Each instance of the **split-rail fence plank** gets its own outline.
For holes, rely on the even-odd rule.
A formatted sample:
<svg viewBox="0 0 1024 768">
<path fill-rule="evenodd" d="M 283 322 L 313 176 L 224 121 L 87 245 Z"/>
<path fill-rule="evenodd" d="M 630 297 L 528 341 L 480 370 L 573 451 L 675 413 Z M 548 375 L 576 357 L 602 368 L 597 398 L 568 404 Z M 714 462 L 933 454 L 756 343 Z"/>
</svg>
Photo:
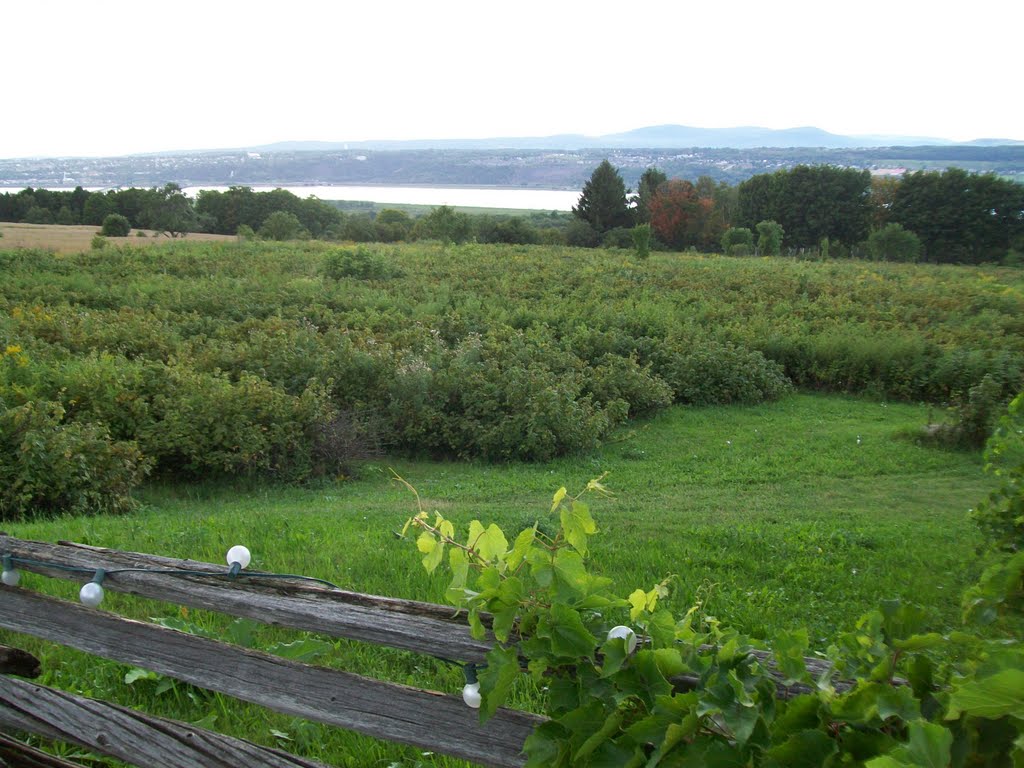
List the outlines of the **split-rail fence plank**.
<svg viewBox="0 0 1024 768">
<path fill-rule="evenodd" d="M 8 587 L 0 591 L 0 627 L 75 648 L 101 657 L 141 667 L 288 714 L 463 758 L 489 767 L 521 766 L 524 761 L 521 751 L 524 741 L 544 718 L 505 708 L 481 726 L 477 711 L 467 708 L 460 697 L 370 679 L 344 671 L 307 665 L 267 654 L 129 619 L 22 589 Z"/>
<path fill-rule="evenodd" d="M 109 574 L 103 588 L 279 625 L 457 660 L 478 663 L 493 646 L 493 637 L 478 641 L 471 636 L 464 617 L 448 606 L 333 589 L 300 580 L 248 578 L 244 571 L 234 580 L 174 576 L 142 572 Z M 227 570 L 223 565 L 107 549 L 66 542 L 52 544 L 0 536 L 0 552 L 49 564 L 113 570 L 120 568 L 156 568 L 198 571 Z M 804 684 L 787 685 L 769 652 L 751 652 L 775 679 L 778 695 L 787 698 L 813 691 Z M 90 577 L 40 565 L 18 566 L 51 577 L 87 581 Z M 806 667 L 816 678 L 828 673 L 831 664 L 821 659 L 805 658 Z M 682 675 L 671 681 L 682 689 L 693 688 L 699 681 L 694 677 Z M 847 690 L 851 684 L 845 681 L 834 681 L 837 690 Z"/>
<path fill-rule="evenodd" d="M 151 716 L 138 711 L 0 675 L 0 728 L 22 730 L 54 740 L 72 743 L 137 766 L 155 766 L 161 768 L 236 768 L 243 765 L 249 768 L 329 768 L 323 764 L 177 721 Z"/>
</svg>

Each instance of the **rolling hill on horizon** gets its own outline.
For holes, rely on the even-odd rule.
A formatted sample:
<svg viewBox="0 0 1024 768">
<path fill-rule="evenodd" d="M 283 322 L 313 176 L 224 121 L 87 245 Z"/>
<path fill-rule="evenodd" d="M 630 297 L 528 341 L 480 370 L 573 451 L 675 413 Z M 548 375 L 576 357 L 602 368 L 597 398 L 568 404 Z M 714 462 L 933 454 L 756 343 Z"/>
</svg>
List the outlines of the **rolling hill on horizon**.
<svg viewBox="0 0 1024 768">
<path fill-rule="evenodd" d="M 733 148 L 741 149 L 764 148 L 819 148 L 842 149 L 905 146 L 939 146 L 966 145 L 991 146 L 1024 144 L 1024 141 L 995 138 L 981 138 L 966 142 L 958 142 L 944 138 L 890 135 L 871 135 L 851 136 L 836 134 L 812 126 L 778 129 L 750 126 L 723 128 L 706 128 L 668 124 L 638 128 L 625 132 L 593 136 L 578 134 L 562 134 L 540 137 L 502 137 L 470 139 L 371 140 L 342 142 L 320 141 L 288 141 L 243 148 L 252 151 L 268 152 L 291 151 L 324 151 L 350 149 L 389 150 L 461 149 L 465 150 L 526 149 L 573 150 L 611 148 Z"/>
</svg>

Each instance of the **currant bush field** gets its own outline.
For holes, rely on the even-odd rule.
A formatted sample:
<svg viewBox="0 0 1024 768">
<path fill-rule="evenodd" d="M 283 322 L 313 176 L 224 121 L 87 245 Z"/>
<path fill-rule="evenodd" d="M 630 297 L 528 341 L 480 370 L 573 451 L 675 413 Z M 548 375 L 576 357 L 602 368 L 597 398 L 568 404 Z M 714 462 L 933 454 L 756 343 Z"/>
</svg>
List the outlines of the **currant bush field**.
<svg viewBox="0 0 1024 768">
<path fill-rule="evenodd" d="M 552 492 L 561 485 L 577 488 L 606 470 L 616 497 L 592 504 L 601 534 L 592 543 L 593 568 L 623 594 L 675 574 L 675 590 L 664 603 L 681 614 L 690 607 L 760 639 L 806 627 L 811 651 L 820 652 L 883 597 L 921 602 L 930 625 L 941 630 L 959 622 L 961 594 L 982 570 L 971 554 L 983 539 L 965 513 L 992 487 L 979 452 L 942 450 L 916 438 L 922 428 L 985 384 L 997 401 L 1020 389 L 1024 352 L 1024 273 L 1008 268 L 749 258 L 656 253 L 640 261 L 628 250 L 434 244 L 340 247 L 317 243 L 172 243 L 144 248 L 117 246 L 71 256 L 28 250 L 0 252 L 0 506 L 8 533 L 215 561 L 239 541 L 255 551 L 254 568 L 324 577 L 353 590 L 441 602 L 447 581 L 422 574 L 406 543 L 392 536 L 413 505 L 407 492 L 390 481 L 390 466 L 419 489 L 425 504 L 463 528 L 472 520 L 494 521 L 511 534 L 548 518 Z M 267 713 L 200 690 L 131 673 L 130 669 L 27 639 L 11 639 L 43 657 L 44 682 L 182 719 L 339 765 L 455 765 L 459 762 Z M 461 673 L 429 659 L 332 640 L 316 661 L 404 683 L 458 692 Z M 276 628 L 232 625 L 221 617 L 111 594 L 110 608 L 138 618 L 161 617 L 193 630 L 243 636 L 259 648 L 303 638 Z M 527 681 L 515 684 L 509 704 L 544 711 L 543 695 Z M 73 598 L 74 586 L 26 575 L 26 586 Z"/>
<path fill-rule="evenodd" d="M 676 404 L 703 405 L 771 401 L 795 388 L 942 404 L 961 402 L 985 379 L 997 400 L 1019 391 L 1024 367 L 1024 297 L 1020 272 L 1011 269 L 738 258 L 665 253 L 638 262 L 625 250 L 590 251 L 562 247 L 428 244 L 343 248 L 317 243 L 248 243 L 176 243 L 154 248 L 123 247 L 72 255 L 25 250 L 0 253 L 0 337 L 5 340 L 0 389 L 9 441 L 47 445 L 4 469 L 14 480 L 0 501 L 7 516 L 29 511 L 115 508 L 121 501 L 94 488 L 48 496 L 44 481 L 65 441 L 78 441 L 96 460 L 95 485 L 124 489 L 144 474 L 197 479 L 246 474 L 296 480 L 344 472 L 354 458 L 380 451 L 489 460 L 542 460 L 592 449 L 628 420 Z M 340 425 L 359 439 L 339 442 Z"/>
</svg>

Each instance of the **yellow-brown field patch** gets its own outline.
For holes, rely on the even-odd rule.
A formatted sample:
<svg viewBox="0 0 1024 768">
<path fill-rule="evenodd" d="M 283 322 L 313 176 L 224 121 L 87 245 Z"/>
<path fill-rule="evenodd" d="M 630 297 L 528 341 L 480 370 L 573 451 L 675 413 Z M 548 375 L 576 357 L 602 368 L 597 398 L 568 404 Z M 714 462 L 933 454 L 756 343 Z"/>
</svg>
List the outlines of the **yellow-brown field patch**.
<svg viewBox="0 0 1024 768">
<path fill-rule="evenodd" d="M 101 231 L 99 226 L 91 225 L 50 225 L 0 222 L 0 232 L 4 235 L 0 239 L 0 250 L 23 248 L 36 248 L 50 250 L 60 253 L 75 253 L 90 250 L 92 238 Z M 133 230 L 129 236 L 121 238 L 108 238 L 111 244 L 149 245 L 170 242 L 171 239 L 163 235 L 158 235 L 151 230 Z M 235 236 L 221 235 L 192 233 L 187 235 L 188 241 L 235 241 Z M 139 231 L 145 232 L 145 238 L 135 235 Z"/>
</svg>

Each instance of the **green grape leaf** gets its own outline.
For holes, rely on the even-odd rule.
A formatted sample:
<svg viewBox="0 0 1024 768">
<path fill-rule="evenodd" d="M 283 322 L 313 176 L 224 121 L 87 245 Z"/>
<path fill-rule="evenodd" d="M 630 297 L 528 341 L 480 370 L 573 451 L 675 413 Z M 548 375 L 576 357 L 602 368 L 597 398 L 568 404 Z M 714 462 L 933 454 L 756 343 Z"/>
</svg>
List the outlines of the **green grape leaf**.
<svg viewBox="0 0 1024 768">
<path fill-rule="evenodd" d="M 630 612 L 630 620 L 635 622 L 646 609 L 647 603 L 647 593 L 643 590 L 638 588 L 629 595 L 628 600 L 631 607 Z"/>
<path fill-rule="evenodd" d="M 896 640 L 892 643 L 893 647 L 902 651 L 909 651 L 910 652 L 923 650 L 934 647 L 946 642 L 946 638 L 940 634 L 932 632 L 924 634 L 916 634 L 904 639 Z"/>
<path fill-rule="evenodd" d="M 601 666 L 600 677 L 605 678 L 611 676 L 618 672 L 629 655 L 626 649 L 626 642 L 625 638 L 614 637 L 607 640 L 600 648 L 601 658 Z"/>
<path fill-rule="evenodd" d="M 589 756 L 606 741 L 618 732 L 624 717 L 623 712 L 616 708 L 605 720 L 601 727 L 595 731 L 578 747 L 573 755 L 574 762 L 585 760 Z"/>
<path fill-rule="evenodd" d="M 974 679 L 955 686 L 951 695 L 947 719 L 957 719 L 962 712 L 975 716 L 986 718 L 996 718 L 1008 715 L 1024 721 L 1024 670 L 1016 669 L 1005 669 L 984 679 Z"/>
<path fill-rule="evenodd" d="M 920 704 L 915 697 L 912 688 L 905 686 L 882 686 L 876 698 L 876 702 L 879 716 L 884 720 L 895 717 L 904 722 L 909 722 L 921 718 Z"/>
<path fill-rule="evenodd" d="M 429 553 L 425 555 L 422 561 L 425 569 L 429 573 L 433 573 L 442 561 L 444 554 L 444 543 L 439 541 Z"/>
<path fill-rule="evenodd" d="M 476 544 L 476 548 L 479 554 L 484 560 L 489 562 L 503 557 L 508 549 L 508 542 L 502 530 L 496 525 L 491 523 L 479 538 Z"/>
<path fill-rule="evenodd" d="M 483 640 L 486 635 L 486 629 L 482 623 L 479 615 L 479 611 L 475 608 L 471 608 L 468 613 L 467 619 L 472 637 L 477 640 Z"/>
<path fill-rule="evenodd" d="M 598 643 L 597 638 L 587 630 L 578 612 L 563 604 L 555 603 L 539 620 L 536 631 L 537 636 L 550 640 L 552 652 L 555 656 L 593 658 Z"/>
<path fill-rule="evenodd" d="M 537 527 L 535 524 L 533 527 L 522 530 L 517 536 L 511 551 L 506 559 L 508 570 L 515 571 L 526 558 L 528 552 L 534 543 L 537 531 Z"/>
<path fill-rule="evenodd" d="M 578 552 L 584 557 L 587 553 L 587 545 L 588 537 L 597 532 L 597 526 L 590 514 L 588 506 L 582 502 L 575 499 L 568 508 L 563 507 L 560 515 L 562 528 L 566 541 Z"/>
<path fill-rule="evenodd" d="M 908 638 L 920 632 L 928 618 L 928 614 L 922 607 L 911 604 L 905 604 L 898 600 L 884 600 L 880 602 L 879 609 L 883 617 L 882 626 L 887 642 L 893 644 L 897 641 Z"/>
<path fill-rule="evenodd" d="M 584 594 L 587 590 L 589 579 L 582 556 L 577 552 L 567 549 L 561 549 L 555 554 L 552 565 L 554 570 L 554 574 L 559 584 L 567 588 L 570 593 Z"/>
<path fill-rule="evenodd" d="M 479 673 L 480 690 L 482 701 L 480 712 L 480 721 L 483 722 L 490 718 L 505 702 L 512 685 L 519 673 L 519 661 L 517 651 L 515 647 L 504 648 L 497 646 L 486 654 L 486 667 Z"/>
<path fill-rule="evenodd" d="M 568 744 L 566 740 L 567 733 L 563 727 L 554 722 L 546 722 L 534 730 L 524 743 L 523 750 L 527 756 L 527 761 L 524 768 L 549 768 L 566 765 L 568 757 Z"/>
<path fill-rule="evenodd" d="M 646 623 L 646 630 L 655 648 L 671 647 L 675 645 L 675 637 L 676 623 L 674 617 L 668 609 L 660 609 L 653 613 Z"/>
<path fill-rule="evenodd" d="M 784 675 L 786 684 L 791 684 L 795 682 L 807 682 L 809 678 L 804 657 L 809 645 L 808 633 L 805 627 L 794 631 L 783 631 L 777 634 L 772 645 L 774 658 L 779 671 Z"/>
<path fill-rule="evenodd" d="M 485 532 L 485 529 L 479 520 L 471 520 L 469 527 L 468 536 L 466 544 L 467 548 L 471 549 L 479 554 L 478 545 Z"/>
<path fill-rule="evenodd" d="M 446 598 L 452 605 L 461 606 L 469 596 L 466 589 L 469 569 L 468 557 L 464 551 L 457 547 L 450 547 L 449 552 L 449 566 L 452 573 L 452 579 L 446 591 Z"/>
<path fill-rule="evenodd" d="M 918 720 L 908 724 L 908 742 L 893 750 L 888 754 L 865 762 L 865 768 L 895 768 L 905 766 L 919 766 L 923 768 L 947 768 L 950 762 L 953 733 L 940 725 Z"/>
<path fill-rule="evenodd" d="M 558 507 L 567 494 L 567 489 L 563 486 L 556 491 L 553 497 L 553 501 L 550 511 L 552 514 Z"/>
<path fill-rule="evenodd" d="M 838 748 L 835 740 L 822 730 L 804 730 L 793 734 L 784 742 L 768 750 L 766 754 L 766 765 L 781 768 L 820 768 L 831 755 L 837 754 Z"/>
<path fill-rule="evenodd" d="M 429 554 L 433 552 L 437 545 L 437 541 L 434 534 L 424 530 L 417 539 L 417 549 L 423 554 Z"/>
</svg>

